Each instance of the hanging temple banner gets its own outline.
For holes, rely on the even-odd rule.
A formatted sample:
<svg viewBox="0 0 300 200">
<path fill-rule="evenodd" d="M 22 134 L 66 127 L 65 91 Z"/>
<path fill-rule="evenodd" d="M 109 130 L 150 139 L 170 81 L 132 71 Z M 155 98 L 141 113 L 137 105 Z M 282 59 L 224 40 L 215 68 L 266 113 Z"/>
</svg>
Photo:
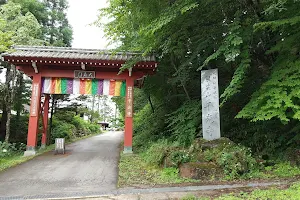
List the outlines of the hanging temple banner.
<svg viewBox="0 0 300 200">
<path fill-rule="evenodd" d="M 60 78 L 43 78 L 42 81 L 42 93 L 49 94 L 86 94 L 99 95 L 120 96 L 124 96 L 125 98 L 126 92 L 126 83 L 125 81 L 117 80 L 112 80 L 90 79 L 80 79 Z"/>
</svg>

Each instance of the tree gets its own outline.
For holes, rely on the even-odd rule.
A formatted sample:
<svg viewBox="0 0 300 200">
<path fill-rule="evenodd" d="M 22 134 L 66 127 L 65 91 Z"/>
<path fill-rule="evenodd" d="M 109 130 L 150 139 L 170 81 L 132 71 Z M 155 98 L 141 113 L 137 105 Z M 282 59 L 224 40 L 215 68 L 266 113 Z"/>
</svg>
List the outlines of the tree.
<svg viewBox="0 0 300 200">
<path fill-rule="evenodd" d="M 138 114 L 140 119 L 144 118 L 144 123 L 150 122 L 154 123 L 156 118 L 162 120 L 155 130 L 148 128 L 152 132 L 137 128 L 145 138 L 148 133 L 153 138 L 169 137 L 177 131 L 172 131 L 176 124 L 187 124 L 194 126 L 194 122 L 184 115 L 175 116 L 171 113 L 186 113 L 196 101 L 200 104 L 200 70 L 219 68 L 219 81 L 222 105 L 221 110 L 223 135 L 233 138 L 238 142 L 242 142 L 256 149 L 260 149 L 256 145 L 267 146 L 267 140 L 274 144 L 276 139 L 281 136 L 282 132 L 287 133 L 281 141 L 284 146 L 290 141 L 296 140 L 300 113 L 299 88 L 299 29 L 299 19 L 300 2 L 292 0 L 279 1 L 269 0 L 258 1 L 254 0 L 212 0 L 208 1 L 188 0 L 176 1 L 148 0 L 133 1 L 129 0 L 110 0 L 109 7 L 102 9 L 97 24 L 103 26 L 107 36 L 111 41 L 121 45 L 116 50 L 133 50 L 140 51 L 145 54 L 155 52 L 159 65 L 157 73 L 153 76 L 147 78 L 144 85 L 145 94 L 150 95 L 155 113 L 149 113 L 149 104 Z M 102 17 L 107 17 L 111 20 L 102 23 Z M 131 67 L 138 58 L 124 67 Z M 190 130 L 199 130 L 201 127 L 189 127 Z M 257 142 L 260 137 L 268 137 Z M 176 127 L 176 129 L 183 129 L 187 127 Z M 192 135 L 183 133 L 183 137 Z M 242 119 L 249 119 L 252 123 Z M 240 133 L 246 133 L 242 137 Z"/>
<path fill-rule="evenodd" d="M 30 13 L 26 13 L 24 16 L 21 12 L 21 6 L 12 2 L 8 2 L 0 7 L 0 19 L 1 23 L 0 30 L 0 40 L 3 41 L 1 48 L 1 52 L 8 50 L 12 44 L 37 45 L 43 43 L 38 37 L 41 31 L 41 28 L 36 18 Z M 3 107 L 6 111 L 2 114 L 7 115 L 7 116 L 2 117 L 2 127 L 5 121 L 6 126 L 5 141 L 8 142 L 10 134 L 10 127 L 11 113 L 16 87 L 15 88 L 16 80 L 16 74 L 17 74 L 15 66 L 11 65 L 7 63 L 2 63 L 6 68 L 6 80 L 4 90 L 4 103 Z"/>
<path fill-rule="evenodd" d="M 68 4 L 67 0 L 44 0 L 48 14 L 49 18 L 48 22 L 46 23 L 44 28 L 46 41 L 48 41 L 51 45 L 56 46 L 71 46 L 73 32 L 71 27 L 68 22 L 66 14 L 66 9 L 68 8 Z"/>
</svg>

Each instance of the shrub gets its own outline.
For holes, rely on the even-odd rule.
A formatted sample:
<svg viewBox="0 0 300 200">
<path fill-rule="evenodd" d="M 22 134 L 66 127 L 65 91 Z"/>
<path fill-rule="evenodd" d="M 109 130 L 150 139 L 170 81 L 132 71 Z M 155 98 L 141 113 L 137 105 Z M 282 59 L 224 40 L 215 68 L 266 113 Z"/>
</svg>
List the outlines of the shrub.
<svg viewBox="0 0 300 200">
<path fill-rule="evenodd" d="M 89 128 L 89 123 L 84 120 L 78 115 L 74 116 L 71 122 L 71 124 L 72 124 L 76 127 L 77 131 L 77 136 L 86 135 L 87 135 L 91 134 L 91 130 Z"/>
<path fill-rule="evenodd" d="M 22 143 L 11 143 L 1 142 L 0 140 L 0 158 L 3 157 L 7 157 L 12 156 L 12 155 L 21 153 L 26 149 L 26 145 Z"/>
<path fill-rule="evenodd" d="M 165 157 L 167 154 L 167 149 L 169 145 L 167 140 L 161 140 L 157 142 L 152 144 L 148 150 L 143 154 L 143 157 L 148 164 L 151 164 L 157 166 L 161 166 Z"/>
<path fill-rule="evenodd" d="M 72 121 L 74 117 L 76 114 L 75 112 L 71 111 L 64 111 L 62 110 L 57 112 L 56 111 L 55 116 L 58 120 L 63 121 L 70 123 L 72 123 Z"/>
<path fill-rule="evenodd" d="M 67 140 L 73 138 L 76 132 L 76 127 L 74 125 L 66 123 L 61 122 L 57 123 L 52 133 L 52 138 L 51 138 L 53 143 L 55 142 L 55 138 L 65 138 Z"/>
<path fill-rule="evenodd" d="M 170 132 L 173 141 L 177 141 L 181 144 L 185 146 L 188 146 L 192 144 L 197 135 L 197 133 L 200 133 L 201 121 L 201 102 L 197 100 L 193 101 L 189 101 L 184 104 L 180 107 L 174 112 L 168 115 L 168 119 L 167 120 L 168 126 L 167 126 Z"/>
<path fill-rule="evenodd" d="M 100 126 L 96 124 L 92 124 L 94 123 L 88 125 L 88 127 L 89 131 L 90 129 L 91 134 L 99 133 L 100 131 Z"/>
<path fill-rule="evenodd" d="M 285 163 L 280 163 L 276 164 L 273 166 L 269 166 L 265 168 L 266 170 L 278 177 L 293 177 L 299 175 L 300 175 L 300 168 L 295 166 L 293 166 L 288 162 L 283 162 Z"/>
<path fill-rule="evenodd" d="M 235 145 L 231 146 L 228 146 L 223 149 L 221 153 L 217 154 L 217 158 L 216 160 L 218 165 L 223 168 L 224 172 L 228 179 L 231 179 L 236 178 L 242 176 L 246 176 L 252 172 L 258 169 L 258 165 L 255 159 L 252 157 L 250 149 L 240 145 Z"/>
<path fill-rule="evenodd" d="M 190 161 L 191 161 L 191 157 L 187 151 L 182 150 L 180 151 L 172 151 L 169 156 L 171 160 L 174 164 L 175 166 L 179 166 L 179 164 L 186 163 Z"/>
<path fill-rule="evenodd" d="M 164 137 L 164 133 L 165 123 L 164 124 L 165 118 L 165 112 L 163 108 L 160 108 L 156 109 L 154 113 L 153 113 L 149 104 L 147 104 L 144 108 L 137 113 L 134 118 L 134 130 L 133 147 L 134 145 L 136 151 L 139 152 L 149 148 L 152 144 L 154 142 Z"/>
<path fill-rule="evenodd" d="M 177 182 L 175 181 L 179 179 L 179 174 L 178 176 L 179 170 L 179 169 L 172 167 L 168 168 L 165 168 L 161 171 L 160 178 L 162 181 L 167 182 Z"/>
</svg>

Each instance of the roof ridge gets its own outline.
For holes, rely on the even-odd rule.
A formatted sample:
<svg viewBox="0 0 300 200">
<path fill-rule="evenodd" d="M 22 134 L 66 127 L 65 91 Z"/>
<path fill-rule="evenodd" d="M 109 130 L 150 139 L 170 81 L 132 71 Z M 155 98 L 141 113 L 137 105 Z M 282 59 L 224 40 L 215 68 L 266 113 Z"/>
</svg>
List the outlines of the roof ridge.
<svg viewBox="0 0 300 200">
<path fill-rule="evenodd" d="M 142 55 L 142 52 L 137 52 L 115 51 L 111 49 L 90 49 L 66 47 L 45 46 L 34 46 L 20 45 L 16 45 L 12 48 L 16 50 L 31 51 L 41 51 L 56 52 L 60 52 L 79 53 L 97 53 L 102 54 L 100 53 L 107 54 L 118 54 L 118 55 L 122 54 L 141 55 Z"/>
</svg>

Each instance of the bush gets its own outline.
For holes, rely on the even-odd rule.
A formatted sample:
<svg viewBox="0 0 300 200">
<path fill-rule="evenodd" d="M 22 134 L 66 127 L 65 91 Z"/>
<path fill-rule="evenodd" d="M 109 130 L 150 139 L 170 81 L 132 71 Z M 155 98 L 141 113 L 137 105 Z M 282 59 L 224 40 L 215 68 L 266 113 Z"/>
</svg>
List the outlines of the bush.
<svg viewBox="0 0 300 200">
<path fill-rule="evenodd" d="M 167 154 L 167 150 L 169 145 L 167 140 L 161 140 L 157 142 L 152 144 L 150 147 L 143 155 L 144 160 L 149 164 L 151 164 L 157 166 L 161 166 L 165 157 Z"/>
<path fill-rule="evenodd" d="M 71 122 L 71 124 L 72 124 L 76 127 L 77 131 L 77 136 L 87 135 L 91 134 L 91 130 L 89 128 L 89 123 L 84 120 L 78 115 L 77 115 L 75 116 L 74 116 Z"/>
<path fill-rule="evenodd" d="M 167 120 L 168 126 L 167 126 L 171 135 L 171 137 L 173 141 L 177 141 L 181 144 L 185 146 L 188 146 L 192 144 L 198 133 L 200 133 L 201 123 L 201 102 L 197 100 L 193 100 L 195 101 L 189 101 L 184 104 L 180 107 L 174 112 L 168 115 L 168 119 Z"/>
<path fill-rule="evenodd" d="M 76 113 L 71 111 L 59 111 L 55 113 L 55 116 L 58 120 L 67 122 L 68 123 L 72 123 L 73 119 L 76 115 Z"/>
<path fill-rule="evenodd" d="M 73 124 L 63 123 L 61 122 L 57 124 L 53 130 L 52 134 L 52 138 L 51 138 L 53 143 L 55 142 L 55 138 L 66 138 L 64 139 L 68 140 L 74 137 L 76 133 L 76 128 Z"/>
<path fill-rule="evenodd" d="M 90 129 L 91 134 L 99 133 L 100 131 L 100 126 L 96 124 L 92 124 L 94 123 L 88 125 L 88 127 L 89 131 Z"/>
<path fill-rule="evenodd" d="M 1 142 L 0 140 L 0 158 L 12 156 L 12 155 L 21 153 L 26 150 L 26 145 L 22 143 L 11 143 Z"/>
<path fill-rule="evenodd" d="M 273 166 L 269 166 L 265 168 L 266 171 L 270 173 L 275 175 L 277 177 L 293 177 L 299 175 L 300 175 L 300 168 L 296 167 L 297 166 L 293 166 L 288 162 L 283 162 L 285 163 L 280 163 L 276 164 Z"/>
<path fill-rule="evenodd" d="M 189 153 L 190 152 L 188 152 L 184 150 L 179 150 L 175 151 L 172 151 L 169 156 L 172 162 L 175 166 L 179 166 L 180 164 L 189 162 L 191 161 L 191 157 Z"/>
<path fill-rule="evenodd" d="M 151 107 L 148 103 L 147 105 L 134 116 L 134 132 L 133 145 L 135 148 L 136 152 L 140 152 L 147 149 L 151 146 L 154 141 L 155 143 L 158 139 L 162 139 L 164 137 L 165 119 L 165 112 L 162 108 L 156 109 L 154 113 L 152 112 Z"/>
<path fill-rule="evenodd" d="M 175 181 L 179 179 L 179 169 L 172 167 L 168 168 L 165 168 L 161 171 L 160 178 L 162 181 L 167 182 L 177 182 Z"/>
<path fill-rule="evenodd" d="M 238 178 L 238 177 L 242 176 L 246 176 L 252 172 L 258 169 L 258 165 L 255 159 L 252 157 L 250 149 L 243 146 L 237 145 L 233 145 L 235 146 L 228 146 L 223 149 L 221 153 L 217 154 L 217 158 L 216 160 L 218 165 L 223 168 L 224 172 L 228 179 Z"/>
<path fill-rule="evenodd" d="M 96 133 L 100 133 L 100 129 L 99 125 L 91 123 L 88 122 L 82 119 L 79 115 L 75 115 L 75 113 L 74 112 L 70 112 L 66 111 L 68 112 L 59 112 L 54 116 L 53 121 L 53 129 L 51 138 L 51 142 L 55 143 L 55 138 L 64 138 L 67 140 L 73 139 L 74 138 L 92 134 Z"/>
</svg>

